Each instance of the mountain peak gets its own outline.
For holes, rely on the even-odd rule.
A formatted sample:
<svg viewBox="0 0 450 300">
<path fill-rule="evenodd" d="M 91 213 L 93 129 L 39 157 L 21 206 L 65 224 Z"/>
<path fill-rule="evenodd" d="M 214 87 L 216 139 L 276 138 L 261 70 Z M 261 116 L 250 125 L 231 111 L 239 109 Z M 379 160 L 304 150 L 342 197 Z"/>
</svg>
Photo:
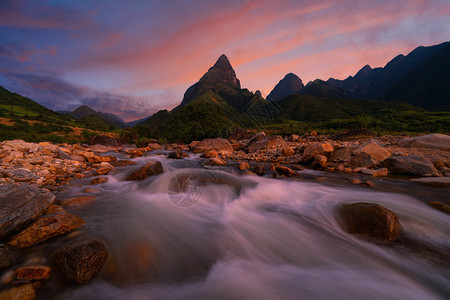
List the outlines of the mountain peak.
<svg viewBox="0 0 450 300">
<path fill-rule="evenodd" d="M 296 74 L 292 73 L 288 73 L 283 79 L 279 81 L 279 82 L 267 97 L 268 102 L 269 101 L 277 101 L 282 99 L 290 95 L 295 94 L 301 89 L 305 86 L 304 85 L 302 81 Z"/>
<path fill-rule="evenodd" d="M 229 61 L 226 55 L 224 54 L 222 54 L 218 59 L 214 65 L 213 67 L 218 68 L 223 68 L 232 69 L 231 63 Z"/>
<path fill-rule="evenodd" d="M 206 74 L 200 79 L 199 83 L 222 84 L 228 85 L 234 88 L 240 89 L 240 83 L 236 76 L 236 74 L 233 68 L 226 55 L 222 54 L 218 59 L 214 65 L 214 66 L 210 68 Z"/>
</svg>

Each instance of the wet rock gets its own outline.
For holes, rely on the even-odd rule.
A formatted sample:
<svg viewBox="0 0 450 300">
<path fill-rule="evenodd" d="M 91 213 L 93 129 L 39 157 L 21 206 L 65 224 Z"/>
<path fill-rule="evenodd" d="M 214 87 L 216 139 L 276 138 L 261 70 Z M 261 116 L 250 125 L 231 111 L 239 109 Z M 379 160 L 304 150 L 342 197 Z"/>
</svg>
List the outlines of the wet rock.
<svg viewBox="0 0 450 300">
<path fill-rule="evenodd" d="M 364 181 L 366 182 L 362 182 L 361 185 L 364 186 L 369 187 L 373 187 L 376 185 L 371 181 Z"/>
<path fill-rule="evenodd" d="M 118 159 L 114 156 L 110 155 L 101 155 L 95 158 L 99 161 L 97 162 L 109 162 L 111 163 L 116 161 Z"/>
<path fill-rule="evenodd" d="M 114 167 L 110 164 L 107 162 L 102 162 L 98 168 L 97 170 L 97 174 L 100 175 L 105 175 L 109 173 L 110 171 L 114 169 Z"/>
<path fill-rule="evenodd" d="M 273 170 L 279 175 L 281 175 L 289 177 L 293 176 L 297 176 L 298 174 L 297 172 L 289 168 L 278 164 L 274 164 L 272 167 L 272 171 Z"/>
<path fill-rule="evenodd" d="M 14 279 L 25 280 L 41 280 L 50 278 L 51 272 L 51 267 L 39 265 L 35 265 L 37 266 L 28 266 L 20 267 L 14 271 Z"/>
<path fill-rule="evenodd" d="M 87 283 L 93 279 L 100 273 L 108 257 L 108 251 L 101 241 L 94 239 L 82 239 L 62 247 L 55 252 L 52 256 L 52 260 L 57 270 L 69 281 L 81 284 Z"/>
<path fill-rule="evenodd" d="M 387 168 L 373 169 L 368 169 L 364 168 L 360 171 L 364 174 L 371 175 L 375 177 L 384 177 L 388 175 L 388 170 Z"/>
<path fill-rule="evenodd" d="M 219 154 L 218 153 L 216 150 L 211 150 L 207 152 L 200 156 L 203 158 L 209 158 L 218 157 Z"/>
<path fill-rule="evenodd" d="M 65 209 L 59 205 L 51 205 L 45 212 L 45 214 L 52 214 L 57 212 L 62 211 Z"/>
<path fill-rule="evenodd" d="M 347 204 L 341 205 L 338 209 L 338 211 L 343 228 L 346 232 L 370 238 L 391 242 L 396 240 L 402 231 L 402 228 L 396 214 L 390 210 L 378 204 L 361 202 L 359 203 Z"/>
<path fill-rule="evenodd" d="M 360 179 L 356 178 L 352 178 L 350 181 L 350 183 L 355 184 L 361 184 L 362 183 Z"/>
<path fill-rule="evenodd" d="M 62 205 L 72 205 L 87 204 L 92 202 L 96 197 L 94 196 L 75 196 L 77 197 L 72 197 L 60 200 L 59 203 Z"/>
<path fill-rule="evenodd" d="M 392 173 L 410 175 L 418 175 L 422 176 L 428 174 L 435 175 L 439 174 L 437 170 L 431 162 L 427 159 L 421 156 L 412 156 L 393 156 L 387 159 L 383 163 L 384 167 L 388 168 L 389 172 Z"/>
<path fill-rule="evenodd" d="M 244 171 L 244 170 L 248 170 L 249 168 L 249 164 L 246 162 L 241 162 L 238 167 L 240 171 L 241 170 Z"/>
<path fill-rule="evenodd" d="M 18 257 L 18 253 L 16 251 L 9 247 L 3 244 L 0 244 L 0 270 L 4 268 L 7 268 L 11 266 L 16 262 Z"/>
<path fill-rule="evenodd" d="M 133 161 L 129 160 L 118 160 L 112 163 L 113 166 L 123 166 L 133 165 L 137 164 Z"/>
<path fill-rule="evenodd" d="M 128 174 L 125 179 L 127 181 L 142 180 L 147 178 L 147 177 L 163 173 L 163 169 L 162 164 L 158 161 L 150 161 L 145 164 L 136 170 Z"/>
<path fill-rule="evenodd" d="M 322 155 L 318 155 L 316 156 L 315 156 L 313 161 L 311 165 L 312 168 L 316 169 L 320 169 L 326 166 L 327 162 L 327 157 Z"/>
<path fill-rule="evenodd" d="M 36 294 L 32 284 L 27 284 L 18 287 L 14 287 L 0 292 L 0 299 L 5 300 L 33 300 L 36 298 Z"/>
<path fill-rule="evenodd" d="M 253 172 L 259 176 L 263 176 L 265 173 L 264 166 L 262 165 L 257 165 L 253 168 Z"/>
<path fill-rule="evenodd" d="M 24 230 L 12 237 L 10 241 L 6 244 L 21 249 L 26 248 L 38 243 L 42 242 L 50 238 L 66 234 L 80 227 L 84 224 L 84 220 L 77 216 L 64 211 L 60 211 L 53 214 L 43 216 L 39 218 Z"/>
<path fill-rule="evenodd" d="M 189 155 L 182 151 L 173 151 L 171 152 L 170 152 L 168 156 L 167 157 L 167 158 L 172 159 L 182 159 L 186 157 L 189 157 Z"/>
<path fill-rule="evenodd" d="M 108 178 L 106 177 L 97 177 L 91 180 L 90 185 L 95 185 L 104 183 L 108 182 Z"/>
<path fill-rule="evenodd" d="M 122 143 L 121 141 L 115 138 L 103 135 L 96 135 L 89 138 L 88 143 L 90 145 L 102 145 L 110 147 L 119 147 Z"/>
<path fill-rule="evenodd" d="M 418 148 L 425 148 L 445 150 L 450 150 L 450 136 L 442 134 L 435 133 L 427 135 L 408 138 L 403 139 L 399 141 L 399 146 L 403 147 Z"/>
<path fill-rule="evenodd" d="M 23 227 L 23 226 L 32 221 L 42 214 L 48 207 L 54 203 L 55 196 L 48 191 L 35 188 L 27 185 L 11 186 L 5 185 L 7 186 L 0 186 L 0 240 L 8 237 Z"/>
<path fill-rule="evenodd" d="M 294 155 L 295 153 L 294 149 L 290 147 L 285 147 L 281 150 L 281 154 L 284 156 L 288 157 Z"/>
<path fill-rule="evenodd" d="M 437 201 L 431 201 L 427 202 L 430 206 L 445 213 L 450 214 L 450 206 L 444 203 Z"/>
<path fill-rule="evenodd" d="M 327 142 L 317 142 L 310 145 L 306 147 L 302 156 L 301 161 L 307 161 L 313 159 L 315 156 L 320 155 L 326 155 L 331 153 L 335 150 L 334 149 L 330 142 L 326 141 Z"/>
<path fill-rule="evenodd" d="M 374 142 L 370 142 L 352 151 L 353 156 L 349 162 L 350 167 L 354 168 L 359 167 L 370 167 L 375 165 L 383 161 L 392 155 L 390 152 L 382 147 L 378 144 Z"/>
<path fill-rule="evenodd" d="M 234 151 L 232 146 L 228 140 L 220 138 L 215 138 L 217 139 L 206 139 L 199 142 L 193 147 L 193 152 L 196 153 L 204 153 L 213 150 L 224 154 L 231 153 Z"/>
<path fill-rule="evenodd" d="M 35 174 L 28 170 L 23 168 L 20 168 L 16 169 L 9 169 L 4 171 L 3 175 L 12 179 L 17 182 L 25 182 L 33 180 L 37 178 Z"/>
<path fill-rule="evenodd" d="M 225 160 L 218 158 L 214 157 L 207 160 L 204 164 L 206 166 L 222 166 L 227 165 L 227 162 Z"/>
</svg>

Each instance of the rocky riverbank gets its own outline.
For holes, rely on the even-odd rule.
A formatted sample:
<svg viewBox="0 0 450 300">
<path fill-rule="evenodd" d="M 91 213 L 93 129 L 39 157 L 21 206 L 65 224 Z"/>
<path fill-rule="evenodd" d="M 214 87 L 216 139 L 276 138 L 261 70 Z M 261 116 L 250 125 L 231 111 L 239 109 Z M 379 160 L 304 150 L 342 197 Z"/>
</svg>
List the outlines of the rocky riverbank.
<svg viewBox="0 0 450 300">
<path fill-rule="evenodd" d="M 184 159 L 188 152 L 199 153 L 199 159 L 205 167 L 212 167 L 230 165 L 243 175 L 255 175 L 273 177 L 284 177 L 301 176 L 300 171 L 309 168 L 329 172 L 381 177 L 405 175 L 420 181 L 448 187 L 450 180 L 450 136 L 435 134 L 416 137 L 392 136 L 356 138 L 350 134 L 338 137 L 321 136 L 314 132 L 302 137 L 292 135 L 287 137 L 269 136 L 262 132 L 248 138 L 234 139 L 210 139 L 193 142 L 189 145 L 171 144 L 161 145 L 155 140 L 142 149 L 130 144 L 124 144 L 110 137 L 96 137 L 91 140 L 91 145 L 38 143 L 29 143 L 19 140 L 0 142 L 0 221 L 0 299 L 34 299 L 42 283 L 56 274 L 62 285 L 88 283 L 100 272 L 108 257 L 108 250 L 102 241 L 95 238 L 77 238 L 77 231 L 86 221 L 71 212 L 67 205 L 86 203 L 96 197 L 84 196 L 67 198 L 55 197 L 64 185 L 75 179 L 87 178 L 91 185 L 101 184 L 109 180 L 104 175 L 113 174 L 125 166 L 135 164 L 133 158 L 144 156 L 154 150 L 170 159 Z M 164 172 L 160 162 L 151 161 L 133 170 L 126 175 L 125 180 L 140 180 Z M 450 213 L 448 203 L 428 203 L 441 211 Z M 374 185 L 370 180 L 361 180 L 356 176 L 351 179 L 353 183 L 366 186 Z M 58 236 L 62 240 L 55 245 L 47 246 L 49 241 Z M 94 192 L 96 188 L 85 188 L 85 192 Z"/>
</svg>

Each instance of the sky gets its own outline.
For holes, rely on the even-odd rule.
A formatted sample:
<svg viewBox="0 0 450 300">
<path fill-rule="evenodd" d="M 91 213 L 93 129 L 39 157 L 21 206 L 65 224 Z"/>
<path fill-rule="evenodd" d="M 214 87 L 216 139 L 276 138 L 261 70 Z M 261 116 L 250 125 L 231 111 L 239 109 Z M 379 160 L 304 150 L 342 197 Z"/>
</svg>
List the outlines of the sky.
<svg viewBox="0 0 450 300">
<path fill-rule="evenodd" d="M 54 110 L 73 110 L 83 104 L 100 111 L 113 113 L 127 121 L 146 117 L 161 109 L 171 109 L 180 103 L 186 89 L 197 81 L 215 62 L 221 54 L 227 55 L 243 87 L 251 91 L 260 90 L 264 96 L 288 73 L 295 73 L 306 83 L 317 78 L 325 80 L 329 78 L 344 79 L 368 64 L 374 67 L 382 66 L 399 54 L 406 54 L 419 46 L 429 46 L 450 40 L 450 0 L 444 0 L 276 0 L 126 0 L 76 0 L 0 0 L 0 86 L 28 97 Z"/>
</svg>

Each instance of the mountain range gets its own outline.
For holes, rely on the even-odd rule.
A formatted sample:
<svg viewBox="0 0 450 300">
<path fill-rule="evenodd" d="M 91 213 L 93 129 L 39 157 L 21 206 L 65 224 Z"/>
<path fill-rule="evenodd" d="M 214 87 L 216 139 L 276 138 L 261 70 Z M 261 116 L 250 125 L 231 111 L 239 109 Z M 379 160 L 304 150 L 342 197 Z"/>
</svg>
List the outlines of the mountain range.
<svg viewBox="0 0 450 300">
<path fill-rule="evenodd" d="M 302 94 L 330 98 L 369 99 L 376 99 L 397 101 L 412 104 L 431 111 L 443 111 L 450 110 L 450 41 L 441 44 L 427 47 L 418 47 L 405 56 L 401 54 L 392 59 L 383 67 L 372 68 L 368 65 L 365 66 L 354 75 L 342 80 L 331 78 L 326 81 L 318 80 L 313 81 L 304 86 L 300 78 L 291 72 L 287 75 L 276 85 L 267 98 L 270 101 L 279 101 L 289 95 Z"/>
</svg>

